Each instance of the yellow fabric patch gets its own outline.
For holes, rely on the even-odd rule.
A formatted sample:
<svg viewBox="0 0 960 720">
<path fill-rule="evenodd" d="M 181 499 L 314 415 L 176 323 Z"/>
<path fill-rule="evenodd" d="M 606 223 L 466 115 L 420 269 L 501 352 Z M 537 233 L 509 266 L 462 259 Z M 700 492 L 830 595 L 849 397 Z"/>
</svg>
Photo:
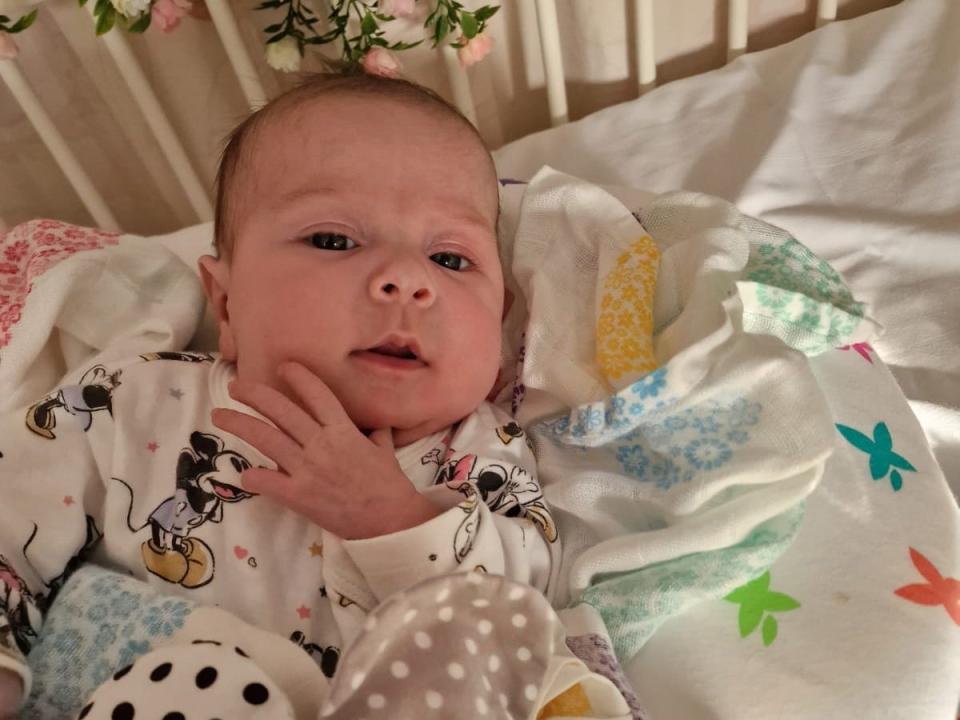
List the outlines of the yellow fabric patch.
<svg viewBox="0 0 960 720">
<path fill-rule="evenodd" d="M 589 700 L 580 683 L 577 683 L 553 699 L 543 707 L 537 715 L 537 720 L 547 720 L 554 717 L 584 717 L 589 715 L 592 710 Z"/>
<path fill-rule="evenodd" d="M 617 258 L 616 264 L 603 279 L 603 290 L 599 306 L 596 334 L 597 363 L 609 382 L 618 389 L 657 368 L 653 347 L 653 306 L 660 254 L 652 238 L 647 234 L 632 243 L 626 252 Z"/>
</svg>

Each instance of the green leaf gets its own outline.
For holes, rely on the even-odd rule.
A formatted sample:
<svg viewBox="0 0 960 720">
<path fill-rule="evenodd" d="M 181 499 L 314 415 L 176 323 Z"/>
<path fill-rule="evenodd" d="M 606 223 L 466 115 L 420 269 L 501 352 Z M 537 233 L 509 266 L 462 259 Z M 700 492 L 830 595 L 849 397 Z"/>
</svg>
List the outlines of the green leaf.
<svg viewBox="0 0 960 720">
<path fill-rule="evenodd" d="M 779 612 L 792 610 L 800 607 L 800 603 L 788 595 L 778 592 L 768 592 L 763 599 L 763 608 L 768 611 L 773 612 Z"/>
<path fill-rule="evenodd" d="M 500 6 L 484 6 L 475 11 L 474 14 L 476 18 L 480 23 L 484 23 L 499 11 Z"/>
<path fill-rule="evenodd" d="M 112 5 L 108 5 L 108 8 L 97 17 L 96 26 L 96 35 L 99 36 L 104 34 L 112 29 L 116 20 L 116 13 Z"/>
<path fill-rule="evenodd" d="M 0 14 L 0 24 L 6 23 L 10 21 L 10 18 L 4 15 Z"/>
<path fill-rule="evenodd" d="M 361 23 L 361 33 L 365 35 L 373 34 L 377 27 L 376 21 L 372 14 L 368 11 L 364 16 Z"/>
<path fill-rule="evenodd" d="M 134 33 L 143 33 L 149 28 L 152 18 L 152 13 L 148 11 L 143 13 L 139 19 L 128 28 L 129 32 Z"/>
<path fill-rule="evenodd" d="M 776 618 L 772 615 L 767 615 L 763 623 L 762 632 L 762 638 L 765 646 L 769 647 L 776 638 L 778 631 L 778 624 Z"/>
<path fill-rule="evenodd" d="M 268 26 L 262 30 L 266 33 L 275 33 L 281 30 L 283 23 L 276 23 Z"/>
<path fill-rule="evenodd" d="M 97 0 L 94 9 L 94 16 L 98 17 L 108 8 L 113 8 L 109 0 Z"/>
<path fill-rule="evenodd" d="M 740 633 L 741 637 L 745 637 L 755 630 L 763 617 L 764 611 L 762 605 L 756 604 L 744 603 L 740 608 L 738 619 Z"/>
<path fill-rule="evenodd" d="M 465 12 L 460 15 L 460 25 L 463 31 L 463 34 L 469 39 L 475 37 L 479 29 L 477 21 L 474 15 L 468 12 Z"/>
<path fill-rule="evenodd" d="M 78 3 L 80 7 L 84 7 L 86 4 L 87 0 L 78 0 Z"/>
<path fill-rule="evenodd" d="M 394 50 L 407 50 L 416 47 L 424 41 L 422 40 L 413 43 L 399 42 L 399 41 L 391 45 L 388 45 L 389 49 Z"/>
<path fill-rule="evenodd" d="M 20 18 L 8 31 L 10 33 L 18 33 L 30 27 L 36 19 L 38 14 L 38 9 L 35 9 L 27 15 Z"/>
</svg>

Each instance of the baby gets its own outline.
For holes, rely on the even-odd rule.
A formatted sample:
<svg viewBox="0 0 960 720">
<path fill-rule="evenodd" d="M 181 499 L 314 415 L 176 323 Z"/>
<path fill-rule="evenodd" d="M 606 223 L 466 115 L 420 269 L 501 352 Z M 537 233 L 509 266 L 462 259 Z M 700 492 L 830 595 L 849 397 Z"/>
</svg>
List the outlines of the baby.
<svg viewBox="0 0 960 720">
<path fill-rule="evenodd" d="M 497 246 L 498 186 L 492 159 L 471 124 L 434 94 L 404 81 L 368 76 L 319 75 L 284 94 L 244 121 L 231 135 L 219 169 L 215 235 L 218 254 L 198 261 L 203 285 L 219 327 L 219 354 L 160 352 L 83 368 L 74 381 L 0 423 L 5 442 L 3 502 L 0 512 L 0 716 L 13 711 L 31 681 L 26 656 L 42 616 L 67 573 L 87 557 L 207 606 L 218 605 L 256 626 L 324 648 L 324 672 L 332 676 L 340 649 L 357 635 L 367 614 L 389 595 L 435 575 L 476 569 L 505 576 L 549 593 L 559 547 L 555 524 L 543 501 L 527 439 L 508 415 L 486 401 L 499 367 L 504 287 Z"/>
</svg>

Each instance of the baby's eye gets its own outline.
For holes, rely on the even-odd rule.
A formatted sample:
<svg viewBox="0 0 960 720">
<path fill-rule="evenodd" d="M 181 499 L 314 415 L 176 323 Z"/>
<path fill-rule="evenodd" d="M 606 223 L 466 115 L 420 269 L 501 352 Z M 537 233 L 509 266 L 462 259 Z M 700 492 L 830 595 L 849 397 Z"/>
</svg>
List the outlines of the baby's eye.
<svg viewBox="0 0 960 720">
<path fill-rule="evenodd" d="M 352 239 L 344 235 L 337 233 L 317 232 L 310 235 L 309 240 L 312 245 L 318 249 L 331 250 L 349 250 L 356 246 Z"/>
<path fill-rule="evenodd" d="M 471 262 L 462 256 L 454 253 L 443 252 L 431 255 L 430 259 L 442 266 L 451 270 L 460 271 L 464 270 L 472 264 Z"/>
</svg>

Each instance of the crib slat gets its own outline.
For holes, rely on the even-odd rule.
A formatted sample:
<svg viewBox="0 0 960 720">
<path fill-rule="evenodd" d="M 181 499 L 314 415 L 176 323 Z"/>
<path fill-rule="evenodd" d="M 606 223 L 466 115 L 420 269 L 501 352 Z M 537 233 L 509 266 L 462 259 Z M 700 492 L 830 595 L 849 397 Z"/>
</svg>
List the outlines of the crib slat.
<svg viewBox="0 0 960 720">
<path fill-rule="evenodd" d="M 638 0 L 635 9 L 637 45 L 638 90 L 641 95 L 654 87 L 656 83 L 655 36 L 655 31 L 653 11 L 653 0 Z"/>
<path fill-rule="evenodd" d="M 453 95 L 454 103 L 458 110 L 477 128 L 477 115 L 466 71 L 459 61 L 456 49 L 444 44 L 441 50 L 441 55 L 443 59 Z"/>
<path fill-rule="evenodd" d="M 557 13 L 555 0 L 536 0 L 537 21 L 545 72 L 547 94 L 551 126 L 555 126 L 566 123 L 569 119 Z"/>
<path fill-rule="evenodd" d="M 49 116 L 44 109 L 14 60 L 0 60 L 0 75 L 74 189 L 97 226 L 108 231 L 120 231 L 120 226 L 108 207 L 104 199 L 99 193 Z"/>
<path fill-rule="evenodd" d="M 261 107 L 267 103 L 267 95 L 247 49 L 243 42 L 233 13 L 225 0 L 206 0 L 206 6 L 236 75 L 249 106 L 253 110 Z"/>
<path fill-rule="evenodd" d="M 837 15 L 837 0 L 818 0 L 817 8 L 816 28 L 835 20 Z"/>
<path fill-rule="evenodd" d="M 105 33 L 101 38 L 125 81 L 154 136 L 158 142 L 198 218 L 203 222 L 213 219 L 213 208 L 208 196 L 182 145 L 149 83 L 140 65 L 134 56 L 124 35 L 118 30 Z M 86 6 L 92 17 L 95 3 L 87 1 Z"/>
<path fill-rule="evenodd" d="M 748 37 L 748 0 L 729 0 L 728 32 L 727 63 L 746 52 Z"/>
</svg>

